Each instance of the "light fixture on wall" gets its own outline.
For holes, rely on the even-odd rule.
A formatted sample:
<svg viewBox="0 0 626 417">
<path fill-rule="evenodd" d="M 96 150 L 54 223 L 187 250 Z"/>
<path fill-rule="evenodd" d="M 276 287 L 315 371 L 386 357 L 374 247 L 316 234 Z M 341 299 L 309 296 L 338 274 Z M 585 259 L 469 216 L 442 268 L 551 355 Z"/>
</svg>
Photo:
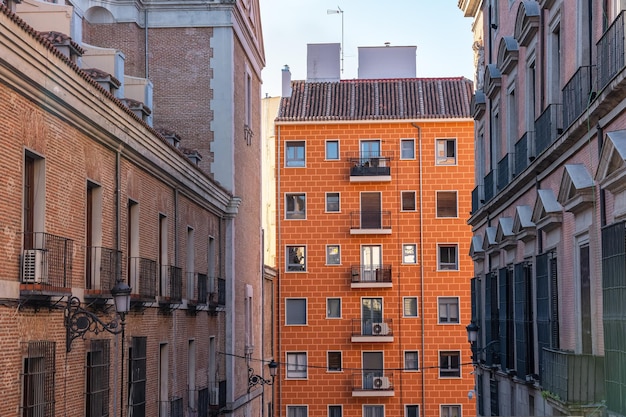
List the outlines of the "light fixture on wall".
<svg viewBox="0 0 626 417">
<path fill-rule="evenodd" d="M 265 379 L 261 376 L 255 373 L 254 369 L 250 367 L 248 369 L 249 380 L 248 393 L 252 387 L 256 385 L 273 385 L 277 370 L 278 364 L 272 359 L 268 365 L 271 379 Z"/>
</svg>

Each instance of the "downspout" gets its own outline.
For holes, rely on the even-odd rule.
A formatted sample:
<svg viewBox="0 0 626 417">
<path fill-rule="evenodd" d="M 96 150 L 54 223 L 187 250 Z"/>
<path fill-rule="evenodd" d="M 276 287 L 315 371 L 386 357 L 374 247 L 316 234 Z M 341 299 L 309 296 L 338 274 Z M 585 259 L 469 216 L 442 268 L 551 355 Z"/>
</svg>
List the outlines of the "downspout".
<svg viewBox="0 0 626 417">
<path fill-rule="evenodd" d="M 145 26 L 144 35 L 144 49 L 145 57 L 144 55 L 145 65 L 145 78 L 148 79 L 149 77 L 149 61 L 148 63 L 149 58 L 149 54 L 148 31 L 148 10 L 146 7 L 144 10 L 144 22 Z"/>
<path fill-rule="evenodd" d="M 281 285 L 281 279 L 280 275 L 281 265 L 281 255 L 282 251 L 281 246 L 281 222 L 277 220 L 280 219 L 280 211 L 281 205 L 276 203 L 276 214 L 277 234 L 276 239 L 277 243 L 276 254 L 277 283 L 276 288 L 277 293 L 276 298 L 276 318 L 275 322 L 276 330 L 276 339 L 278 346 L 277 352 L 280 356 L 282 353 L 280 331 L 281 327 L 280 312 L 282 306 L 280 293 Z M 279 124 L 276 128 L 276 147 L 277 157 L 275 161 L 277 174 L 276 189 L 276 196 L 275 201 L 280 201 L 280 178 L 281 168 L 280 163 L 281 159 L 281 127 Z M 279 366 L 279 370 L 276 381 L 278 385 L 276 392 L 279 414 L 280 415 L 282 394 L 281 396 L 281 388 L 282 386 L 280 373 L 282 370 L 283 366 Z M 277 362 L 279 365 L 283 363 L 282 357 L 279 356 Z M 272 404 L 272 412 L 276 409 L 274 404 Z"/>
<path fill-rule="evenodd" d="M 423 221 L 423 197 L 422 166 L 422 142 L 421 127 L 413 122 L 412 126 L 418 130 L 418 141 L 419 157 L 418 161 L 419 167 L 419 209 L 420 225 L 419 229 L 420 272 L 420 302 L 421 300 L 420 307 L 421 327 L 422 331 L 421 338 L 421 364 L 420 369 L 422 369 L 421 376 L 421 382 L 422 400 L 421 405 L 422 415 L 427 415 L 425 403 L 425 366 L 424 368 L 425 345 L 424 294 L 424 274 L 425 270 L 424 268 Z"/>
</svg>

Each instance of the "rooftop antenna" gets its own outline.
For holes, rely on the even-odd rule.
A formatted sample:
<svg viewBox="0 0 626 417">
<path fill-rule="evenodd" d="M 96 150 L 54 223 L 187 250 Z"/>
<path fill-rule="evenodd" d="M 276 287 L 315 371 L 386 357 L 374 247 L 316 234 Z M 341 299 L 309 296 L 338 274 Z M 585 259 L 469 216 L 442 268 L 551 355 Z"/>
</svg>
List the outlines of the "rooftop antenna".
<svg viewBox="0 0 626 417">
<path fill-rule="evenodd" d="M 343 10 L 338 6 L 337 5 L 337 9 L 327 9 L 327 13 L 328 15 L 333 14 L 341 14 L 341 71 L 343 74 L 344 66 L 344 18 Z"/>
</svg>

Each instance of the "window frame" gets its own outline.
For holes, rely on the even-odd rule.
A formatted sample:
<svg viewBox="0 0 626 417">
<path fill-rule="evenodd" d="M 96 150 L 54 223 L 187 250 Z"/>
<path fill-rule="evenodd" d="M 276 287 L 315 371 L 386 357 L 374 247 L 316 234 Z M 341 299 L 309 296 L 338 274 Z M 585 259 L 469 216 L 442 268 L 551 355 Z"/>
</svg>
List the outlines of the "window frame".
<svg viewBox="0 0 626 417">
<path fill-rule="evenodd" d="M 402 310 L 403 318 L 419 318 L 419 298 L 416 296 L 403 296 L 402 301 L 403 301 L 402 306 Z M 406 306 L 405 304 L 406 300 L 415 300 L 415 315 L 407 315 L 406 312 Z"/>
<path fill-rule="evenodd" d="M 306 167 L 306 141 L 302 140 L 290 140 L 285 142 L 284 165 L 285 168 L 302 168 Z M 296 157 L 290 158 L 289 155 L 289 149 L 296 149 L 302 147 L 303 153 L 302 159 Z"/>
<path fill-rule="evenodd" d="M 334 351 L 327 351 L 326 360 L 327 358 L 327 369 L 326 369 L 328 373 L 338 373 L 343 372 L 343 356 L 342 351 L 332 350 Z M 331 368 L 331 362 L 330 355 L 333 354 L 338 354 L 339 356 L 339 369 Z"/>
<path fill-rule="evenodd" d="M 417 350 L 404 350 L 403 359 L 404 366 L 403 370 L 406 372 L 418 372 L 420 371 L 419 362 L 419 351 Z M 415 368 L 409 368 L 407 365 L 407 354 L 415 354 Z"/>
<path fill-rule="evenodd" d="M 459 247 L 458 243 L 437 243 L 437 271 L 444 272 L 450 272 L 459 271 Z M 455 262 L 453 263 L 447 262 L 443 263 L 441 259 L 441 250 L 444 248 L 455 248 Z M 448 265 L 452 267 L 443 267 Z"/>
<path fill-rule="evenodd" d="M 286 371 L 286 379 L 296 380 L 308 379 L 308 352 L 304 351 L 291 351 L 286 353 Z M 298 360 L 305 358 L 303 363 Z M 289 360 L 291 359 L 295 359 L 295 363 Z M 297 376 L 302 375 L 304 376 Z"/>
<path fill-rule="evenodd" d="M 341 417 L 343 416 L 343 407 L 342 405 L 332 404 L 330 405 L 328 405 L 328 417 Z M 331 408 L 332 408 L 336 410 L 338 409 L 339 411 L 338 416 L 335 414 L 337 413 L 331 413 Z"/>
<path fill-rule="evenodd" d="M 307 272 L 307 262 L 306 255 L 307 249 L 306 245 L 286 245 L 285 248 L 286 253 L 285 264 L 285 268 L 286 272 L 291 273 L 298 273 Z M 301 248 L 303 253 L 302 258 L 304 261 L 304 263 L 289 262 L 289 259 L 293 259 L 290 255 L 290 249 L 298 249 Z M 298 267 L 300 269 L 294 269 Z"/>
<path fill-rule="evenodd" d="M 328 161 L 335 161 L 340 160 L 340 147 L 339 140 L 337 139 L 329 139 L 325 141 L 325 160 Z M 333 158 L 329 157 L 329 150 L 328 145 L 331 143 L 336 143 L 336 150 L 337 154 L 335 158 Z"/>
<path fill-rule="evenodd" d="M 440 219 L 445 218 L 458 218 L 459 210 L 458 194 L 458 190 L 437 190 L 435 193 L 435 212 L 436 218 Z M 441 216 L 440 211 L 444 211 L 445 214 L 445 207 L 440 207 L 440 198 L 440 194 L 455 194 L 454 203 L 455 201 L 454 210 L 454 215 L 442 215 Z M 442 202 L 446 200 L 441 200 Z"/>
<path fill-rule="evenodd" d="M 284 194 L 284 204 L 285 220 L 306 220 L 307 216 L 306 209 L 307 201 L 306 203 L 307 197 L 306 193 L 302 192 L 290 192 Z M 295 210 L 296 203 L 294 198 L 299 198 L 297 197 L 302 197 L 303 209 L 298 211 Z M 289 203 L 293 199 L 294 210 L 289 211 Z"/>
<path fill-rule="evenodd" d="M 326 318 L 329 319 L 341 319 L 342 317 L 342 299 L 339 297 L 327 297 L 326 300 Z M 330 314 L 331 310 L 329 303 L 329 302 L 335 300 L 338 302 L 338 315 L 334 316 Z"/>
<path fill-rule="evenodd" d="M 308 406 L 306 405 L 287 405 L 286 408 L 287 413 L 287 417 L 292 417 L 289 413 L 290 409 L 292 409 L 296 411 L 304 409 L 305 414 L 304 417 L 308 417 Z M 298 414 L 296 414 L 294 417 L 303 417 Z"/>
<path fill-rule="evenodd" d="M 445 325 L 451 324 L 453 325 L 460 324 L 460 300 L 458 296 L 437 296 L 438 316 L 438 324 L 447 324 Z M 456 321 L 451 321 L 450 319 L 449 308 L 447 315 L 448 321 L 442 321 L 442 315 L 441 311 L 443 306 L 447 307 L 451 305 L 456 305 L 456 312 L 457 314 Z M 446 300 L 456 300 L 456 303 L 441 303 Z"/>
<path fill-rule="evenodd" d="M 417 248 L 417 243 L 403 243 L 402 246 L 402 262 L 400 262 L 404 265 L 417 265 L 418 263 Z M 412 246 L 414 251 L 414 262 L 407 262 L 406 259 L 407 255 L 405 251 L 405 249 L 410 246 Z"/>
<path fill-rule="evenodd" d="M 327 244 L 325 253 L 326 253 L 326 266 L 340 266 L 341 264 L 341 245 L 339 244 Z M 330 262 L 331 255 L 328 251 L 332 248 L 336 248 L 337 250 L 337 262 Z"/>
<path fill-rule="evenodd" d="M 408 408 L 410 407 L 414 407 L 416 409 L 417 413 L 415 417 L 420 417 L 420 406 L 417 404 L 406 404 L 404 408 L 405 412 L 405 417 L 412 417 L 414 416 L 410 415 Z"/>
<path fill-rule="evenodd" d="M 440 407 L 440 416 L 443 417 L 448 417 L 452 416 L 461 417 L 462 415 L 462 406 L 459 404 L 441 404 Z M 452 408 L 458 409 L 457 410 L 457 414 L 451 414 L 450 412 Z M 444 408 L 448 409 L 446 413 L 444 415 Z"/>
<path fill-rule="evenodd" d="M 401 212 L 416 212 L 417 210 L 417 203 L 416 205 L 417 194 L 415 190 L 404 190 L 400 192 L 400 202 Z M 413 208 L 405 208 L 405 202 L 404 195 L 412 192 L 413 196 Z"/>
<path fill-rule="evenodd" d="M 325 213 L 340 213 L 341 211 L 341 197 L 339 192 L 326 192 L 325 195 Z M 336 195 L 337 197 L 337 210 L 330 210 L 329 207 L 329 196 L 332 195 Z"/>
<path fill-rule="evenodd" d="M 461 378 L 461 354 L 459 350 L 444 350 L 439 352 L 439 379 L 446 379 Z M 457 363 L 455 368 L 452 362 L 455 357 Z M 444 366 L 444 358 L 446 358 L 447 366 Z"/>
<path fill-rule="evenodd" d="M 415 149 L 415 139 L 411 138 L 403 138 L 401 139 L 400 140 L 400 159 L 403 160 L 414 160 L 416 159 L 415 154 L 416 156 Z M 412 146 L 412 153 L 411 157 L 405 157 L 404 153 L 403 144 L 406 142 L 410 142 Z"/>
<path fill-rule="evenodd" d="M 304 326 L 308 325 L 308 299 L 304 297 L 286 297 L 285 300 L 285 326 Z M 304 311 L 299 313 L 297 317 L 303 315 L 304 319 L 303 322 L 295 320 L 294 314 L 290 314 L 289 308 L 294 308 L 299 307 L 303 307 Z M 298 301 L 304 302 L 302 306 L 298 305 L 296 307 L 295 302 Z M 293 302 L 291 306 L 290 307 L 290 302 Z"/>
<path fill-rule="evenodd" d="M 440 166 L 453 166 L 457 165 L 458 161 L 458 156 L 457 142 L 458 144 L 457 138 L 435 138 L 435 165 Z M 450 157 L 447 153 L 448 149 L 448 141 L 454 141 L 454 155 Z M 443 142 L 444 151 L 445 155 L 440 156 L 439 151 L 440 143 Z M 453 162 L 447 162 L 449 158 L 453 158 Z"/>
</svg>

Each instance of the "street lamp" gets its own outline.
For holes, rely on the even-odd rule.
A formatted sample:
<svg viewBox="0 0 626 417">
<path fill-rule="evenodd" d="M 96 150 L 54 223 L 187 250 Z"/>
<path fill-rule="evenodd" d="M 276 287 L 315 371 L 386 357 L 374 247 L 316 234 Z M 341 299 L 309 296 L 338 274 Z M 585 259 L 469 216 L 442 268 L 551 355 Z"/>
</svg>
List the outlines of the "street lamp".
<svg viewBox="0 0 626 417">
<path fill-rule="evenodd" d="M 125 321 L 125 315 L 129 312 L 130 304 L 131 287 L 119 279 L 111 290 L 111 295 L 113 296 L 116 312 L 118 316 L 107 323 L 103 321 L 90 311 L 83 309 L 79 298 L 75 296 L 71 296 L 67 303 L 64 313 L 64 322 L 66 329 L 66 351 L 70 353 L 73 340 L 79 337 L 84 338 L 86 333 L 91 332 L 97 334 L 103 331 L 116 335 L 121 333 L 121 377 L 122 381 L 120 389 L 120 416 L 123 416 L 124 343 Z"/>
<path fill-rule="evenodd" d="M 251 367 L 248 368 L 249 382 L 248 393 L 252 387 L 256 385 L 273 385 L 277 370 L 278 364 L 272 359 L 268 365 L 270 373 L 271 380 L 265 379 L 261 376 L 255 373 L 254 369 Z"/>
</svg>

